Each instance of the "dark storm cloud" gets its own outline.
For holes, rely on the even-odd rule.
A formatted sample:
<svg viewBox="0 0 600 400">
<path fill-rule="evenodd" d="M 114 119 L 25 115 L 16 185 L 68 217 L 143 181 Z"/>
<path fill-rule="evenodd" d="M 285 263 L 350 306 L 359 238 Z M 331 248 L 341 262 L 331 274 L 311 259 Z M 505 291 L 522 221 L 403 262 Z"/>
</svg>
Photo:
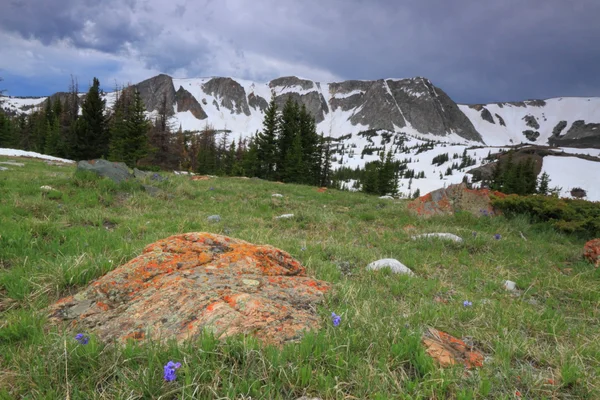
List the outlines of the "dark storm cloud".
<svg viewBox="0 0 600 400">
<path fill-rule="evenodd" d="M 504 0 L 500 1 L 444 0 L 401 1 L 395 0 L 310 0 L 296 1 L 266 0 L 250 2 L 246 0 L 195 1 L 187 0 L 10 0 L 0 16 L 0 32 L 16 33 L 27 39 L 34 38 L 51 47 L 59 40 L 66 40 L 77 49 L 91 49 L 141 62 L 153 70 L 188 76 L 229 75 L 250 79 L 268 80 L 282 74 L 294 74 L 316 79 L 375 79 L 389 77 L 426 76 L 460 102 L 475 102 L 572 95 L 600 95 L 600 75 L 595 70 L 600 60 L 600 25 L 596 21 L 600 13 L 600 0 Z"/>
</svg>

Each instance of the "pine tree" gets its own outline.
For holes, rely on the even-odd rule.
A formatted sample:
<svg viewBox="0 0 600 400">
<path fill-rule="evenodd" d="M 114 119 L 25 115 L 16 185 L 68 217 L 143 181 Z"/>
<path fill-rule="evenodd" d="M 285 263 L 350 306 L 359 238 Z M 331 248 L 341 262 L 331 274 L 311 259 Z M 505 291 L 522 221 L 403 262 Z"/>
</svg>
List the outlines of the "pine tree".
<svg viewBox="0 0 600 400">
<path fill-rule="evenodd" d="M 256 136 L 256 148 L 258 159 L 260 163 L 259 172 L 259 176 L 268 180 L 274 179 L 275 175 L 275 170 L 278 159 L 278 144 L 277 140 L 278 124 L 277 106 L 275 102 L 275 96 L 273 96 L 269 105 L 265 112 L 265 116 L 263 122 L 263 131 Z"/>
<path fill-rule="evenodd" d="M 131 111 L 125 123 L 126 132 L 124 162 L 131 167 L 136 166 L 138 161 L 148 154 L 148 132 L 150 128 L 150 124 L 145 115 L 146 110 L 138 90 L 136 89 L 133 95 L 133 101 Z"/>
<path fill-rule="evenodd" d="M 289 97 L 288 97 L 281 114 L 279 124 L 277 143 L 277 148 L 278 158 L 276 168 L 276 175 L 278 179 L 289 181 L 287 169 L 289 164 L 287 157 L 294 142 L 294 138 L 298 133 L 298 104 Z"/>
<path fill-rule="evenodd" d="M 109 135 L 105 115 L 105 101 L 101 97 L 100 84 L 98 79 L 94 77 L 92 86 L 91 86 L 82 105 L 82 114 L 79 123 L 77 123 L 74 158 L 77 159 L 92 159 L 107 156 L 109 151 Z"/>
<path fill-rule="evenodd" d="M 549 176 L 545 171 L 541 176 L 539 180 L 537 191 L 537 193 L 541 194 L 542 195 L 548 195 L 549 193 L 549 185 L 550 181 Z"/>
</svg>

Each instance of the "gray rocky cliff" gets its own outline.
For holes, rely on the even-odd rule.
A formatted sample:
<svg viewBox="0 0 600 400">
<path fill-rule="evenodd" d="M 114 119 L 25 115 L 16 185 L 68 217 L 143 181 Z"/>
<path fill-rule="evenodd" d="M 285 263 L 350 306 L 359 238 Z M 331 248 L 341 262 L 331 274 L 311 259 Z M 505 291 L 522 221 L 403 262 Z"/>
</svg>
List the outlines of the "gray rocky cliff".
<svg viewBox="0 0 600 400">
<path fill-rule="evenodd" d="M 240 84 L 231 78 L 225 78 L 217 77 L 211 79 L 202 86 L 204 92 L 213 96 L 217 99 L 219 106 L 230 110 L 232 114 L 244 114 L 248 116 L 251 115 L 245 90 Z"/>
<path fill-rule="evenodd" d="M 197 100 L 192 94 L 182 87 L 180 87 L 176 94 L 177 112 L 181 112 L 190 111 L 197 119 L 202 120 L 207 119 L 208 116 L 201 106 Z"/>
<path fill-rule="evenodd" d="M 163 101 L 166 100 L 166 106 L 169 114 L 172 114 L 174 109 L 176 94 L 172 79 L 169 75 L 161 74 L 132 86 L 138 89 L 147 111 L 159 110 Z"/>
</svg>

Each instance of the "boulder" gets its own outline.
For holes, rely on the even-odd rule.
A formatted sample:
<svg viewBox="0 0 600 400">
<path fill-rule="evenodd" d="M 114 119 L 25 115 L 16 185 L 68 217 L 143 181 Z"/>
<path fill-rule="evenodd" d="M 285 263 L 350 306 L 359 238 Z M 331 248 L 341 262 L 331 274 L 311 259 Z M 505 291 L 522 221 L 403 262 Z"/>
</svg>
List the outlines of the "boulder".
<svg viewBox="0 0 600 400">
<path fill-rule="evenodd" d="M 389 268 L 393 273 L 400 274 L 414 275 L 414 273 L 407 267 L 396 259 L 381 259 L 371 263 L 366 266 L 367 270 L 379 270 L 385 268 Z"/>
<path fill-rule="evenodd" d="M 331 286 L 327 283 L 307 277 L 303 266 L 286 252 L 267 245 L 261 246 L 220 235 L 205 233 L 187 233 L 160 240 L 146 247 L 141 255 L 103 276 L 75 295 L 64 298 L 49 307 L 51 323 L 67 321 L 78 330 L 96 334 L 102 342 L 150 339 L 164 341 L 173 339 L 179 342 L 197 337 L 206 330 L 221 338 L 239 334 L 251 334 L 263 342 L 277 345 L 300 339 L 305 331 L 319 328 L 321 321 L 315 309 Z"/>
<path fill-rule="evenodd" d="M 599 238 L 588 241 L 584 246 L 584 256 L 590 263 L 594 264 L 596 268 L 600 266 L 600 238 Z"/>
<path fill-rule="evenodd" d="M 412 201 L 407 206 L 410 211 L 420 216 L 427 217 L 438 215 L 451 215 L 457 211 L 465 211 L 477 216 L 488 216 L 497 214 L 498 212 L 491 204 L 490 194 L 499 197 L 506 197 L 503 193 L 486 189 L 468 189 L 464 183 L 462 183 L 439 189 L 429 193 Z"/>
<path fill-rule="evenodd" d="M 117 183 L 119 183 L 129 179 L 133 176 L 129 171 L 129 169 L 125 163 L 119 162 L 112 162 L 101 159 L 94 159 L 96 160 L 80 161 L 77 164 L 77 170 L 88 170 L 94 172 L 103 177 L 107 177 Z"/>
</svg>

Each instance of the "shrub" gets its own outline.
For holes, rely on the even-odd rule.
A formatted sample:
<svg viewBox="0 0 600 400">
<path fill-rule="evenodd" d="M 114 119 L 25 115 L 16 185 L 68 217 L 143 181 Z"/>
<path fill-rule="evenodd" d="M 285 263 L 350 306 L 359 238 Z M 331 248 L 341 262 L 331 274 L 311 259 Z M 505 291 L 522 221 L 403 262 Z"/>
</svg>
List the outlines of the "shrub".
<svg viewBox="0 0 600 400">
<path fill-rule="evenodd" d="M 533 222 L 549 223 L 556 229 L 561 232 L 580 235 L 589 238 L 600 237 L 600 203 L 576 199 L 562 199 L 552 196 L 525 196 L 511 195 L 504 198 L 494 198 L 492 201 L 493 206 L 501 210 L 509 216 L 521 214 L 528 215 Z"/>
</svg>

